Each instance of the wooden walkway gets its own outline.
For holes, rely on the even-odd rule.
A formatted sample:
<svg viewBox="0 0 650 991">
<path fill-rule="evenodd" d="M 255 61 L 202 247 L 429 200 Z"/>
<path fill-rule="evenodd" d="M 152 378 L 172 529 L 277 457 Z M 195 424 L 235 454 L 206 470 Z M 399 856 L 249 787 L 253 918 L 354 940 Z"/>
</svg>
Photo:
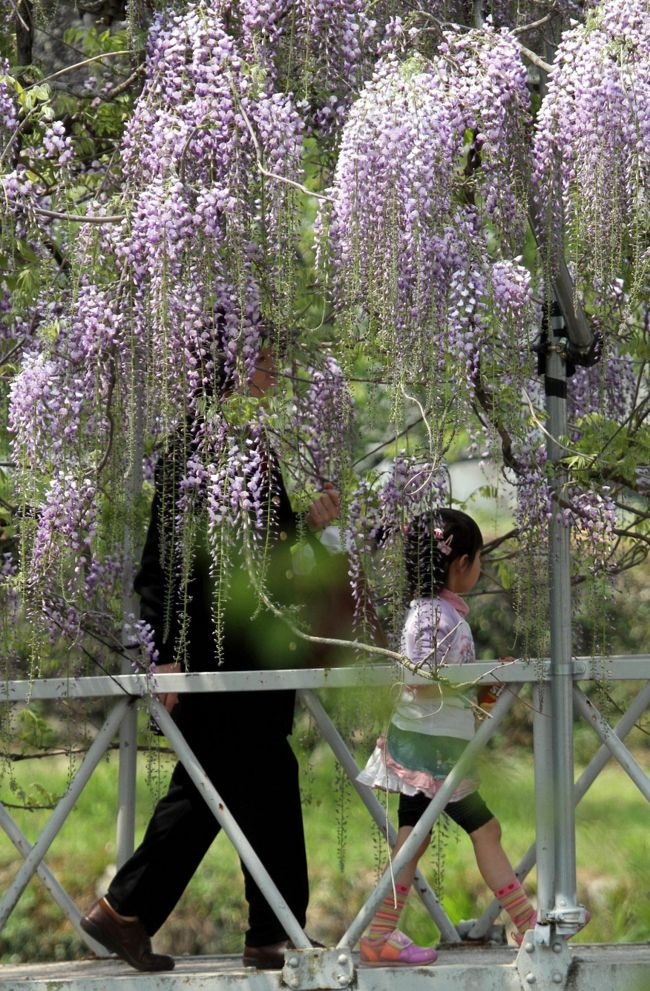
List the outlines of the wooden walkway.
<svg viewBox="0 0 650 991">
<path fill-rule="evenodd" d="M 571 948 L 572 967 L 566 981 L 559 985 L 551 980 L 530 982 L 516 970 L 516 949 L 509 947 L 465 947 L 441 950 L 439 960 L 432 967 L 397 969 L 358 966 L 353 987 L 359 991 L 517 991 L 558 991 L 562 985 L 568 991 L 650 991 L 650 944 L 602 945 L 579 944 Z M 139 974 L 117 959 L 87 959 L 68 962 L 0 966 L 0 991 L 283 991 L 282 972 L 260 971 L 243 967 L 240 955 L 233 956 L 177 957 L 175 971 L 156 974 Z"/>
</svg>

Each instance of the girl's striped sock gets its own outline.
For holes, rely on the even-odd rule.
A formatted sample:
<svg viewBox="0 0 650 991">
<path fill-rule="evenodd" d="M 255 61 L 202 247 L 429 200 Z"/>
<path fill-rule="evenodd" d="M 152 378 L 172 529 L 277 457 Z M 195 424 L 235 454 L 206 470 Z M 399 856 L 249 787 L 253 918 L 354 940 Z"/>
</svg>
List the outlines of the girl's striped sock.
<svg viewBox="0 0 650 991">
<path fill-rule="evenodd" d="M 398 926 L 399 918 L 402 912 L 408 895 L 409 889 L 406 885 L 399 884 L 395 885 L 395 896 L 390 892 L 381 904 L 373 918 L 365 938 L 374 941 L 385 941 Z"/>
<path fill-rule="evenodd" d="M 496 891 L 495 895 L 504 910 L 508 913 L 520 936 L 535 925 L 536 917 L 536 912 L 519 880 L 515 878 L 512 882 Z"/>
</svg>

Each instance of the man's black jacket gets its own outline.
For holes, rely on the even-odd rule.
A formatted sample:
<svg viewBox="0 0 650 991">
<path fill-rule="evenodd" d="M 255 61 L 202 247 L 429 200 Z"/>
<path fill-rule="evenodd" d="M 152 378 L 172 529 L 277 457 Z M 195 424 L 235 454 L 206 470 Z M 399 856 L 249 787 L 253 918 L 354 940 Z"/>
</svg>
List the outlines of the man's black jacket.
<svg viewBox="0 0 650 991">
<path fill-rule="evenodd" d="M 259 609 L 257 599 L 243 567 L 234 567 L 229 583 L 229 595 L 224 612 L 221 664 L 218 653 L 214 618 L 215 584 L 211 574 L 210 558 L 203 540 L 195 551 L 186 590 L 180 578 L 178 554 L 173 552 L 178 484 L 173 472 L 179 472 L 175 457 L 167 457 L 159 463 L 149 526 L 135 588 L 141 599 L 141 617 L 152 627 L 159 665 L 178 661 L 190 671 L 251 670 L 294 667 L 302 648 L 284 622 Z M 224 731 L 240 735 L 244 724 L 251 727 L 257 737 L 262 726 L 271 733 L 291 733 L 295 692 L 283 691 L 205 694 L 185 694 L 173 714 L 186 735 L 209 735 L 212 730 L 222 739 Z M 262 498 L 269 501 L 271 522 L 267 544 L 267 582 L 271 596 L 284 602 L 291 601 L 293 577 L 290 551 L 295 539 L 297 518 L 292 510 L 276 458 L 270 454 L 267 484 Z M 181 646 L 184 625 L 186 630 L 185 647 Z M 260 568 L 264 565 L 261 551 Z"/>
</svg>

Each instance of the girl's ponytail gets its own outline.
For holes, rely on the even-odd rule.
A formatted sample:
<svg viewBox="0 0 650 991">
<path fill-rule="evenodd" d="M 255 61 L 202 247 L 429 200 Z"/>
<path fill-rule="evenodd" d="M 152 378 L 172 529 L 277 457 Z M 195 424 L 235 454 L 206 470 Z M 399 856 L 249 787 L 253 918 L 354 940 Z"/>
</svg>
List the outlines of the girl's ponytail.
<svg viewBox="0 0 650 991">
<path fill-rule="evenodd" d="M 476 522 L 463 511 L 443 508 L 432 512 L 419 515 L 409 524 L 405 541 L 405 560 L 408 591 L 411 598 L 435 596 L 445 587 L 449 568 L 452 561 L 467 554 L 471 562 L 483 545 L 482 534 Z"/>
</svg>

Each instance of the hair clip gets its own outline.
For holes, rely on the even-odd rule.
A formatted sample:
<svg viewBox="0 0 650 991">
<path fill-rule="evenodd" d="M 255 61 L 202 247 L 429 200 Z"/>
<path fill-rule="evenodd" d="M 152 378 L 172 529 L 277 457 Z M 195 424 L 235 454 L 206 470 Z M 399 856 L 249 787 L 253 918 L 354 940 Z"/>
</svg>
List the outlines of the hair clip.
<svg viewBox="0 0 650 991">
<path fill-rule="evenodd" d="M 447 556 L 451 554 L 451 542 L 453 538 L 453 534 L 450 534 L 445 540 L 443 530 L 439 527 L 435 527 L 433 533 L 434 537 L 436 538 L 438 550 L 444 555 Z"/>
</svg>

